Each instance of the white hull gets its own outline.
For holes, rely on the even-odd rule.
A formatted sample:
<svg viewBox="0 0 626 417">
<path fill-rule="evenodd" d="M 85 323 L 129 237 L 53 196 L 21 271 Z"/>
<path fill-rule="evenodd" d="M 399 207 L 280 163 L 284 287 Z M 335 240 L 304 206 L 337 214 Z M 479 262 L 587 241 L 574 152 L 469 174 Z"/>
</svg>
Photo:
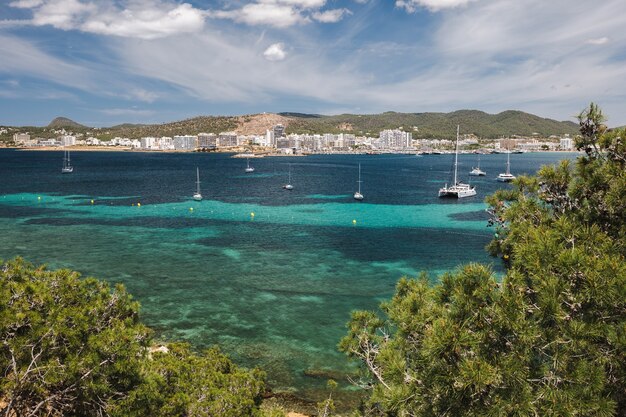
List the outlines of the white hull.
<svg viewBox="0 0 626 417">
<path fill-rule="evenodd" d="M 198 193 L 193 195 L 193 199 L 196 201 L 201 201 L 203 198 L 201 194 Z"/>
<path fill-rule="evenodd" d="M 497 178 L 497 181 L 502 182 L 510 182 L 514 180 L 515 178 L 515 176 L 511 174 L 499 174 Z"/>
<path fill-rule="evenodd" d="M 485 176 L 486 174 L 487 173 L 483 171 L 478 168 L 474 168 L 469 174 L 471 176 Z"/>
<path fill-rule="evenodd" d="M 72 173 L 73 171 L 73 167 L 69 166 L 71 167 L 66 167 L 62 168 L 62 173 Z"/>
<path fill-rule="evenodd" d="M 463 198 L 468 197 L 474 196 L 477 194 L 475 188 L 471 187 L 466 184 L 458 184 L 455 186 L 448 187 L 446 186 L 439 190 L 439 197 Z"/>
<path fill-rule="evenodd" d="M 359 200 L 359 201 L 364 199 L 364 197 L 361 193 L 357 192 L 355 192 L 354 196 L 353 196 L 355 200 Z"/>
</svg>

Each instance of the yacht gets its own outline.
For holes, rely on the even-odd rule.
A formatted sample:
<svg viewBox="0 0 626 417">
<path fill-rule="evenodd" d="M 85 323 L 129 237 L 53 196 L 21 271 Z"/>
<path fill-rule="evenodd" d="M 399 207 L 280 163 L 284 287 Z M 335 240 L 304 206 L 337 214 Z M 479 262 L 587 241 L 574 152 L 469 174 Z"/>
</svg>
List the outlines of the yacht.
<svg viewBox="0 0 626 417">
<path fill-rule="evenodd" d="M 247 173 L 251 173 L 255 171 L 254 167 L 251 167 L 249 162 L 249 158 L 247 158 L 247 167 L 245 168 L 245 172 Z"/>
<path fill-rule="evenodd" d="M 197 187 L 196 191 L 193 196 L 193 199 L 197 201 L 201 201 L 203 197 L 202 196 L 200 190 L 199 170 L 199 169 L 197 166 L 197 182 L 196 180 Z"/>
<path fill-rule="evenodd" d="M 358 190 L 353 194 L 354 199 L 360 201 L 364 199 L 364 197 L 362 193 L 361 192 L 361 182 L 362 184 L 361 177 L 361 165 L 359 162 L 358 170 L 359 174 L 357 184 L 358 182 Z"/>
<path fill-rule="evenodd" d="M 293 189 L 293 185 L 291 183 L 291 164 L 289 164 L 289 179 L 287 184 L 283 185 L 283 188 L 287 190 L 291 190 Z"/>
<path fill-rule="evenodd" d="M 475 187 L 473 187 L 468 184 L 462 183 L 458 181 L 458 152 L 459 130 L 459 126 L 457 126 L 456 145 L 455 151 L 453 184 L 449 188 L 447 184 L 439 190 L 438 196 L 443 197 L 462 198 L 476 195 Z"/>
<path fill-rule="evenodd" d="M 497 178 L 497 181 L 502 182 L 509 182 L 513 181 L 516 177 L 510 173 L 510 152 L 507 152 L 507 159 L 506 172 L 504 173 L 500 173 Z"/>
<path fill-rule="evenodd" d="M 63 162 L 62 173 L 71 173 L 73 172 L 73 168 L 70 163 L 70 151 L 65 149 L 64 150 L 64 155 Z"/>
<path fill-rule="evenodd" d="M 486 174 L 487 173 L 480 169 L 480 156 L 478 156 L 477 168 L 475 166 L 469 174 L 471 176 L 485 176 Z"/>
</svg>

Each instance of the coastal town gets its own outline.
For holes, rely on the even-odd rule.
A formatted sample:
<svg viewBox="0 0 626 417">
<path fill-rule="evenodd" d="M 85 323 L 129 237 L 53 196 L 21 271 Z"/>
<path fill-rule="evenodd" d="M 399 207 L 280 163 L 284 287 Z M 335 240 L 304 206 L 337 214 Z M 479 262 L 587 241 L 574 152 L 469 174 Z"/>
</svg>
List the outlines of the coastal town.
<svg viewBox="0 0 626 417">
<path fill-rule="evenodd" d="M 259 156 L 268 155 L 296 155 L 342 153 L 416 153 L 420 154 L 439 153 L 448 153 L 454 150 L 455 142 L 448 139 L 414 139 L 412 133 L 402 128 L 384 130 L 380 131 L 378 137 L 360 136 L 351 133 L 299 134 L 285 134 L 285 125 L 278 124 L 261 135 L 244 135 L 234 132 L 204 133 L 156 137 L 149 136 L 138 138 L 115 137 L 109 140 L 104 140 L 81 133 L 77 133 L 64 129 L 53 129 L 54 138 L 41 138 L 26 132 L 20 131 L 13 133 L 13 145 L 20 148 L 43 149 L 70 147 L 88 150 L 94 149 L 153 151 L 200 152 L 215 151 L 254 154 Z M 503 137 L 499 139 L 482 139 L 470 133 L 460 136 L 459 143 L 460 152 L 481 153 L 555 151 L 571 151 L 575 148 L 573 139 L 567 134 L 544 137 L 540 135 Z M 5 127 L 0 133 L 9 133 Z"/>
</svg>

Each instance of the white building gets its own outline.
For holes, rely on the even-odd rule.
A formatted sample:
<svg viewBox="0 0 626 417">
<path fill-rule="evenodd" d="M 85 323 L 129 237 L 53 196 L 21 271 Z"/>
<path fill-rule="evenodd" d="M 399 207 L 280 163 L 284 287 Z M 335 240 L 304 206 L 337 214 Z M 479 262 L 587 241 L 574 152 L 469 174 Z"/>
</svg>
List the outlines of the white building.
<svg viewBox="0 0 626 417">
<path fill-rule="evenodd" d="M 384 149 L 407 149 L 411 147 L 412 137 L 412 133 L 396 129 L 394 130 L 387 130 L 381 131 L 379 136 L 380 140 L 380 146 Z"/>
<path fill-rule="evenodd" d="M 24 144 L 29 142 L 30 140 L 30 135 L 27 133 L 15 133 L 13 136 L 13 141 L 17 144 Z"/>
<path fill-rule="evenodd" d="M 269 130 L 266 130 L 264 146 L 272 147 L 276 148 L 276 144 L 274 132 L 275 131 L 267 129 Z"/>
<path fill-rule="evenodd" d="M 142 137 L 140 140 L 140 148 L 143 149 L 147 149 L 152 150 L 159 149 L 160 146 L 159 139 L 154 137 Z"/>
<path fill-rule="evenodd" d="M 173 137 L 173 144 L 175 150 L 195 150 L 197 146 L 197 136 L 187 135 L 179 135 Z"/>
<path fill-rule="evenodd" d="M 61 137 L 60 140 L 62 146 L 72 146 L 76 145 L 76 137 L 71 135 L 65 135 Z"/>
<path fill-rule="evenodd" d="M 574 149 L 574 144 L 573 139 L 567 136 L 560 139 L 560 148 L 563 150 L 568 150 L 570 151 Z"/>
<path fill-rule="evenodd" d="M 217 135 L 213 133 L 199 133 L 198 136 L 198 146 L 199 148 L 208 149 L 213 149 L 217 147 Z"/>
</svg>

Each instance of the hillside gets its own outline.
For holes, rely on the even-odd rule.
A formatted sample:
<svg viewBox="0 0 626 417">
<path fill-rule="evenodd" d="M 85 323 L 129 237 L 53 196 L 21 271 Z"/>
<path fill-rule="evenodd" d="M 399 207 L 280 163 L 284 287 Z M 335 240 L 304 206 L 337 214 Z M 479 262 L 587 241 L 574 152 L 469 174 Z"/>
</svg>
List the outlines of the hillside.
<svg viewBox="0 0 626 417">
<path fill-rule="evenodd" d="M 68 129 L 87 129 L 87 127 L 72 120 L 68 118 L 62 117 L 57 117 L 49 123 L 47 127 L 53 129 L 59 129 L 63 128 Z"/>
<path fill-rule="evenodd" d="M 412 131 L 415 138 L 452 138 L 455 134 L 457 124 L 461 125 L 461 130 L 463 134 L 471 133 L 484 138 L 497 138 L 502 136 L 519 135 L 527 136 L 537 133 L 543 136 L 567 134 L 576 135 L 579 126 L 572 122 L 562 122 L 537 116 L 519 111 L 507 111 L 494 115 L 474 110 L 461 110 L 450 113 L 404 113 L 388 112 L 380 114 L 368 115 L 345 114 L 332 116 L 313 115 L 297 113 L 284 113 L 276 114 L 268 113 L 240 116 L 203 116 L 176 122 L 157 125 L 127 125 L 101 130 L 106 131 L 111 135 L 129 137 L 156 136 L 170 136 L 180 134 L 196 134 L 201 132 L 214 133 L 225 131 L 233 131 L 239 134 L 264 134 L 266 130 L 279 123 L 285 125 L 287 133 L 353 133 L 359 135 L 377 136 L 380 130 L 402 128 L 408 131 Z"/>
<path fill-rule="evenodd" d="M 414 138 L 449 138 L 454 137 L 457 125 L 461 125 L 461 132 L 465 134 L 471 133 L 484 138 L 497 138 L 503 136 L 520 135 L 527 136 L 537 133 L 543 136 L 558 135 L 565 133 L 573 135 L 578 132 L 578 125 L 573 122 L 561 122 L 540 117 L 519 111 L 507 111 L 494 115 L 474 110 L 462 110 L 449 113 L 403 113 L 389 112 L 373 115 L 360 115 L 346 114 L 334 116 L 310 117 L 294 117 L 287 132 L 310 133 L 322 131 L 335 133 L 348 131 L 353 133 L 375 135 L 381 130 L 401 128 L 407 131 L 412 131 Z"/>
<path fill-rule="evenodd" d="M 0 140 L 10 141 L 14 131 L 25 131 L 36 137 L 53 137 L 57 134 L 52 130 L 61 128 L 106 140 L 115 137 L 139 138 L 149 136 L 155 137 L 230 131 L 246 135 L 263 133 L 278 123 L 285 125 L 287 133 L 352 133 L 358 135 L 377 136 L 382 129 L 401 129 L 412 132 L 414 138 L 454 138 L 457 124 L 461 126 L 461 134 L 473 134 L 482 138 L 495 138 L 514 135 L 530 136 L 535 133 L 544 136 L 568 134 L 575 135 L 578 131 L 578 124 L 571 122 L 563 122 L 545 118 L 519 111 L 505 111 L 495 115 L 475 110 L 461 110 L 449 113 L 405 113 L 389 112 L 368 115 L 348 114 L 325 116 L 314 114 L 292 113 L 267 113 L 239 116 L 200 116 L 184 120 L 161 124 L 125 124 L 104 128 L 90 128 L 63 117 L 56 118 L 46 127 L 30 127 L 14 128 L 1 136 Z"/>
</svg>

